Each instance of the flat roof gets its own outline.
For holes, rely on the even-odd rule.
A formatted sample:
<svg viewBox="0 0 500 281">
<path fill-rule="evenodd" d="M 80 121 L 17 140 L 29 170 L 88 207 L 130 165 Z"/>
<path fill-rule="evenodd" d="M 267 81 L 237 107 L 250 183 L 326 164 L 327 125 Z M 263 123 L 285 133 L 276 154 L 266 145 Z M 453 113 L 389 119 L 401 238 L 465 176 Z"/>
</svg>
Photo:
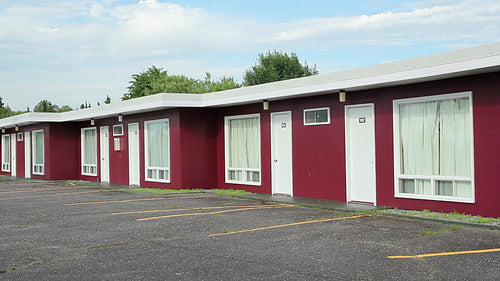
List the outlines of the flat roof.
<svg viewBox="0 0 500 281">
<path fill-rule="evenodd" d="M 277 100 L 339 92 L 341 90 L 352 92 L 363 90 L 416 83 L 490 72 L 500 71 L 500 42 L 405 60 L 391 62 L 365 67 L 275 82 L 203 94 L 162 93 L 103 105 L 96 107 L 60 113 L 50 113 L 30 112 L 6 118 L 0 120 L 0 128 L 6 128 L 45 122 L 67 122 L 88 120 L 92 118 L 98 119 L 116 116 L 120 114 L 127 115 L 164 109 L 183 107 L 221 107 L 259 102 L 263 100 Z"/>
</svg>

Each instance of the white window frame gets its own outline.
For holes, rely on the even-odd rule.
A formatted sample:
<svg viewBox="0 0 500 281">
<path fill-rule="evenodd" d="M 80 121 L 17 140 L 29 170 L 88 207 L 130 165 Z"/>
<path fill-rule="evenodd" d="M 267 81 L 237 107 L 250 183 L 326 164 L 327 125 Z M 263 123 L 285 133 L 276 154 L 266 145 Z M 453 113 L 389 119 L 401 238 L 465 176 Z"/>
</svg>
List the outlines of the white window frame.
<svg viewBox="0 0 500 281">
<path fill-rule="evenodd" d="M 36 133 L 40 133 L 41 132 L 43 136 L 45 131 L 41 130 L 36 130 L 32 131 L 32 174 L 40 175 L 44 175 L 44 169 L 45 157 L 44 152 L 45 148 L 43 144 L 42 163 L 43 164 L 37 164 L 35 163 L 36 159 Z M 42 141 L 45 143 L 45 140 Z"/>
<path fill-rule="evenodd" d="M 170 144 L 170 134 L 169 121 L 168 117 L 163 119 L 149 120 L 144 122 L 144 140 L 145 170 L 145 181 L 155 182 L 170 183 L 170 162 L 171 164 L 170 157 L 171 153 Z M 149 157 L 148 153 L 149 145 L 148 139 L 149 133 L 148 128 L 148 124 L 157 123 L 162 123 L 167 122 L 167 131 L 168 137 L 167 142 L 169 159 L 168 157 L 167 162 L 167 167 L 153 167 L 149 166 Z M 163 179 L 157 177 L 160 172 L 166 173 L 167 177 Z M 156 177 L 149 177 L 150 170 L 152 174 L 158 175 Z"/>
<path fill-rule="evenodd" d="M 113 125 L 113 136 L 123 136 L 124 134 L 123 125 L 121 124 L 117 125 Z M 116 128 L 122 128 L 119 130 L 121 130 L 120 132 L 116 132 L 115 129 Z"/>
<path fill-rule="evenodd" d="M 394 160 L 394 196 L 397 198 L 404 198 L 419 199 L 439 201 L 460 202 L 465 203 L 475 203 L 474 156 L 474 138 L 473 115 L 473 107 L 472 92 L 468 91 L 469 92 L 462 92 L 447 94 L 430 96 L 413 98 L 393 100 L 393 138 Z M 400 137 L 399 110 L 399 105 L 403 104 L 427 102 L 438 101 L 450 99 L 458 99 L 460 98 L 469 98 L 470 121 L 471 134 L 470 153 L 471 159 L 470 168 L 471 166 L 470 177 L 460 176 L 421 175 L 403 175 L 400 170 L 401 168 Z M 455 191 L 455 183 L 458 181 L 470 181 L 471 185 L 471 198 L 440 195 L 435 194 L 436 181 L 449 181 L 453 182 L 453 188 Z M 421 179 L 430 180 L 433 188 L 433 195 L 403 193 L 400 191 L 400 180 L 404 179 Z"/>
<path fill-rule="evenodd" d="M 304 109 L 303 112 L 303 120 L 304 126 L 319 125 L 326 125 L 331 123 L 330 112 L 330 107 L 322 107 L 320 108 L 316 108 Z M 320 110 L 327 110 L 327 121 L 323 122 L 315 122 L 307 123 L 306 120 L 306 113 L 309 112 L 315 111 L 319 111 Z"/>
<path fill-rule="evenodd" d="M 225 183 L 248 185 L 261 186 L 262 178 L 262 172 L 261 141 L 261 124 L 260 113 L 254 114 L 248 114 L 242 115 L 228 116 L 224 117 L 224 136 L 225 158 Z M 258 118 L 258 138 L 259 142 L 258 149 L 259 163 L 259 167 L 254 169 L 248 168 L 230 168 L 229 165 L 229 121 L 237 119 L 246 119 L 248 118 Z M 229 180 L 229 171 L 241 171 L 245 173 L 250 172 L 259 172 L 259 181 L 257 182 L 231 180 Z"/>
<path fill-rule="evenodd" d="M 94 127 L 90 127 L 84 128 L 81 129 L 81 173 L 82 175 L 91 176 L 97 176 L 97 164 L 98 160 L 97 149 L 97 130 L 95 126 Z M 95 142 L 96 160 L 96 164 L 86 164 L 84 163 L 85 153 L 86 148 L 85 145 L 85 131 L 89 131 L 90 130 L 94 130 L 95 132 Z"/>
<path fill-rule="evenodd" d="M 1 142 L 2 146 L 2 169 L 0 169 L 4 172 L 10 172 L 11 157 L 11 153 L 10 149 L 11 145 L 10 143 L 11 139 L 9 134 L 4 134 L 3 133 Z M 8 162 L 5 162 L 5 149 L 7 149 L 9 153 L 8 157 L 7 158 Z M 8 144 L 6 144 L 6 139 L 8 139 Z"/>
</svg>

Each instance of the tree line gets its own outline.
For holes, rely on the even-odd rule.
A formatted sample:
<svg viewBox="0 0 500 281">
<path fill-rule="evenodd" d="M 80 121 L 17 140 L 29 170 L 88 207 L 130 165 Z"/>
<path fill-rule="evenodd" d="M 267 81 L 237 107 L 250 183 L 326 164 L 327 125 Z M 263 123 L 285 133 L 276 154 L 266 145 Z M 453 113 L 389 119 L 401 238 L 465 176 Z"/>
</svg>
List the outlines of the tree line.
<svg viewBox="0 0 500 281">
<path fill-rule="evenodd" d="M 256 63 L 246 70 L 243 76 L 243 83 L 238 83 L 233 77 L 223 76 L 217 80 L 213 80 L 210 73 L 206 71 L 204 79 L 198 79 L 182 75 L 174 75 L 168 74 L 168 71 L 153 65 L 146 70 L 140 73 L 132 75 L 127 88 L 128 92 L 122 95 L 121 100 L 126 100 L 161 93 L 183 93 L 200 94 L 227 90 L 242 87 L 314 75 L 319 74 L 315 66 L 309 67 L 307 62 L 301 63 L 294 51 L 289 55 L 285 52 L 275 50 L 264 53 L 259 53 Z M 60 107 L 45 99 L 36 104 L 33 110 L 35 112 L 64 112 L 74 110 L 70 106 L 64 105 Z M 9 106 L 4 104 L 1 96 L 0 99 L 0 119 L 30 111 L 31 110 L 27 107 L 26 111 L 12 111 Z M 78 109 L 90 108 L 92 103 L 85 101 Z M 107 94 L 103 102 L 105 104 L 111 103 L 111 98 Z M 101 102 L 97 102 L 98 107 Z"/>
</svg>

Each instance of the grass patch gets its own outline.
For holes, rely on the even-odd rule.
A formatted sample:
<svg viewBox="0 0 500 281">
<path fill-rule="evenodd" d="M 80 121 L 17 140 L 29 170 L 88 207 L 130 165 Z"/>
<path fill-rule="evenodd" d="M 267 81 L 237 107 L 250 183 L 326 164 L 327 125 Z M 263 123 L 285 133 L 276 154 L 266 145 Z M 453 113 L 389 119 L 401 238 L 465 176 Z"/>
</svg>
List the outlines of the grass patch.
<svg viewBox="0 0 500 281">
<path fill-rule="evenodd" d="M 224 189 L 217 189 L 212 191 L 218 195 L 240 195 L 246 194 L 250 193 L 244 190 L 225 189 Z"/>
<path fill-rule="evenodd" d="M 425 230 L 420 232 L 420 236 L 430 236 L 435 235 L 442 234 L 450 232 L 457 231 L 460 227 L 456 225 L 453 225 L 448 227 L 444 227 L 438 228 L 440 229 L 436 231 L 432 230 Z"/>
<path fill-rule="evenodd" d="M 170 189 L 150 188 L 124 188 L 124 190 L 142 192 L 146 192 L 158 194 L 180 193 L 184 193 L 201 192 L 205 190 L 203 189 Z"/>
</svg>

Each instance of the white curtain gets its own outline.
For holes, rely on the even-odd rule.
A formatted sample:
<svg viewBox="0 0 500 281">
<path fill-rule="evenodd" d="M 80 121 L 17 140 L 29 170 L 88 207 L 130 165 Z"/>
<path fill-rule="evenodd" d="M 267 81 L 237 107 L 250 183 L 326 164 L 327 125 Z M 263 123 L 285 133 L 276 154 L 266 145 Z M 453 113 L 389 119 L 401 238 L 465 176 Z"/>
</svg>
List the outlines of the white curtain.
<svg viewBox="0 0 500 281">
<path fill-rule="evenodd" d="M 44 136 L 43 132 L 35 132 L 34 140 L 35 142 L 35 164 L 43 164 L 44 160 Z"/>
<path fill-rule="evenodd" d="M 257 169 L 260 167 L 259 144 L 260 143 L 259 136 L 259 118 L 255 117 L 251 118 L 234 119 L 229 121 L 229 168 L 248 168 Z"/>
<path fill-rule="evenodd" d="M 3 163 L 10 163 L 10 136 L 8 135 L 4 135 L 2 136 L 3 140 Z"/>
<path fill-rule="evenodd" d="M 470 176 L 471 165 L 470 152 L 471 139 L 470 116 L 470 105 L 469 98 L 447 100 L 399 105 L 400 125 L 401 173 L 407 175 L 425 175 L 462 176 Z M 415 194 L 432 194 L 431 180 L 417 180 Z M 471 190 L 469 182 L 457 182 L 457 196 L 470 197 Z M 439 182 L 438 187 L 438 195 L 453 195 L 453 188 L 451 182 Z M 411 186 L 406 183 L 403 186 Z"/>
<path fill-rule="evenodd" d="M 97 163 L 97 145 L 96 132 L 95 128 L 90 130 L 85 130 L 84 133 L 84 164 L 89 165 L 96 165 Z"/>
<path fill-rule="evenodd" d="M 157 122 L 153 123 L 148 123 L 147 127 L 148 133 L 148 151 L 149 167 L 153 167 L 168 168 L 169 151 L 168 142 L 169 135 L 168 134 L 168 126 L 167 122 Z"/>
</svg>

